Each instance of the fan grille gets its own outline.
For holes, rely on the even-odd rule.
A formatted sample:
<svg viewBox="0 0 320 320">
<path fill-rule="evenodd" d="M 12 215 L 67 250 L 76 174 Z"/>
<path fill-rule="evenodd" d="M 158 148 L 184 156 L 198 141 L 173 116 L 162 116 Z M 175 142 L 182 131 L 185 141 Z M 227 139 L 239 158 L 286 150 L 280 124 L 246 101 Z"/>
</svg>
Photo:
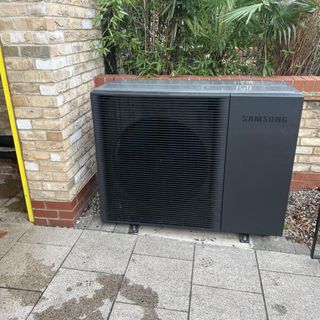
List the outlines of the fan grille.
<svg viewBox="0 0 320 320">
<path fill-rule="evenodd" d="M 228 97 L 209 98 L 153 97 L 92 95 L 92 99 L 101 203 L 104 220 L 115 222 L 160 224 L 220 229 L 221 206 L 223 182 L 226 137 L 229 101 Z"/>
</svg>

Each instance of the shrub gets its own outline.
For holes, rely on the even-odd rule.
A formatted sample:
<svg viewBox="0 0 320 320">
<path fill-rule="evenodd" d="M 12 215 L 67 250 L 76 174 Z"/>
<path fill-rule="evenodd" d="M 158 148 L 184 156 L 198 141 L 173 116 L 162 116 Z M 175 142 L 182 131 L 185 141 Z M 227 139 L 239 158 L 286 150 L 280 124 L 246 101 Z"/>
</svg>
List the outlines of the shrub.
<svg viewBox="0 0 320 320">
<path fill-rule="evenodd" d="M 122 73 L 143 75 L 147 76 L 165 74 L 175 75 L 184 74 L 210 75 L 229 74 L 270 74 L 277 70 L 282 70 L 279 63 L 285 51 L 290 49 L 296 38 L 296 30 L 304 20 L 310 17 L 306 14 L 313 12 L 317 5 L 314 0 L 261 0 L 257 1 L 231 0 L 124 0 L 98 0 L 99 12 L 96 21 L 97 25 L 102 28 L 102 36 L 97 39 L 94 48 L 104 55 L 107 73 Z"/>
</svg>

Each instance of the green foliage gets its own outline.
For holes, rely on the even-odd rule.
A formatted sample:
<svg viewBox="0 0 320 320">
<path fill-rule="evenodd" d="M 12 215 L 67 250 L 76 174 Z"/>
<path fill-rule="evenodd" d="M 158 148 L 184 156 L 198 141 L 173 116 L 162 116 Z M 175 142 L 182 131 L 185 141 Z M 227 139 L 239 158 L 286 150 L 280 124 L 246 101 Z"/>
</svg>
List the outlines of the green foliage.
<svg viewBox="0 0 320 320">
<path fill-rule="evenodd" d="M 243 26 L 241 27 L 248 29 L 251 34 L 257 36 L 257 43 L 253 44 L 258 48 L 262 48 L 261 52 L 263 52 L 263 74 L 268 74 L 273 73 L 273 69 L 272 62 L 273 54 L 279 45 L 285 45 L 288 49 L 296 36 L 296 28 L 301 21 L 301 15 L 305 13 L 313 13 L 318 5 L 315 0 L 301 0 L 297 1 L 291 0 L 261 0 L 259 1 L 246 1 L 247 6 L 242 6 L 226 14 L 225 21 L 227 23 L 231 23 L 237 21 L 242 22 Z"/>
<path fill-rule="evenodd" d="M 95 40 L 94 47 L 109 60 L 114 62 L 111 69 L 115 72 L 148 76 L 164 74 L 176 75 L 185 74 L 209 75 L 230 74 L 273 74 L 274 67 L 273 60 L 278 46 L 284 44 L 283 50 L 289 50 L 289 46 L 295 37 L 297 26 L 300 22 L 302 13 L 313 12 L 317 4 L 314 0 L 180 0 L 98 0 L 99 12 L 96 19 L 96 23 L 102 30 L 102 36 Z"/>
</svg>

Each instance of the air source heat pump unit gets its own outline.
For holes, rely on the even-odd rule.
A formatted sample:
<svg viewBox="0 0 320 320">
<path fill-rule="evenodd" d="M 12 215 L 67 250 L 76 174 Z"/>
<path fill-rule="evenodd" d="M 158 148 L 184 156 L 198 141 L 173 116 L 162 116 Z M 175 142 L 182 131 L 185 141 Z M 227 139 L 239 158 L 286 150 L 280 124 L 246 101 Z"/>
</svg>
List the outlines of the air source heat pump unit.
<svg viewBox="0 0 320 320">
<path fill-rule="evenodd" d="M 138 81 L 116 81 L 97 88 L 91 94 L 96 146 L 101 211 L 103 221 L 136 224 L 154 224 L 206 228 L 216 231 L 272 235 L 278 235 L 282 233 L 303 100 L 303 95 L 285 83 L 236 81 Z"/>
</svg>

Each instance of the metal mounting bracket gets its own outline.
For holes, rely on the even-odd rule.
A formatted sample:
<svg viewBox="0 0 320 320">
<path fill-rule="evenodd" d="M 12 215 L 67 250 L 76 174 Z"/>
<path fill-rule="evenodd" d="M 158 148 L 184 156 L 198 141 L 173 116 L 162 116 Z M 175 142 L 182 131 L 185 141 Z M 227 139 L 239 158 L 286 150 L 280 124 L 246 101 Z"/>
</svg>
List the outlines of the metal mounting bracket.
<svg viewBox="0 0 320 320">
<path fill-rule="evenodd" d="M 138 224 L 130 224 L 128 233 L 131 234 L 138 234 L 139 232 L 140 225 Z"/>
<path fill-rule="evenodd" d="M 244 233 L 240 233 L 239 235 L 239 239 L 240 243 L 249 243 L 249 234 Z"/>
</svg>

